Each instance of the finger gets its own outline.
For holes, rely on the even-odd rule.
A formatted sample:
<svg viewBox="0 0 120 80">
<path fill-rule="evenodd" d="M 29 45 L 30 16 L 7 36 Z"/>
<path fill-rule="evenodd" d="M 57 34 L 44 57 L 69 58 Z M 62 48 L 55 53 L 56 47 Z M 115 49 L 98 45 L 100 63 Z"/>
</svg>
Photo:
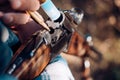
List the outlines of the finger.
<svg viewBox="0 0 120 80">
<path fill-rule="evenodd" d="M 24 13 L 7 13 L 5 14 L 4 14 L 2 18 L 3 18 L 3 20 L 6 24 L 17 25 L 22 24 L 26 24 L 28 21 L 30 17 L 28 14 Z"/>
<path fill-rule="evenodd" d="M 10 0 L 11 5 L 13 9 L 18 10 L 30 10 L 34 11 L 39 9 L 40 5 L 40 4 L 39 0 Z"/>
</svg>

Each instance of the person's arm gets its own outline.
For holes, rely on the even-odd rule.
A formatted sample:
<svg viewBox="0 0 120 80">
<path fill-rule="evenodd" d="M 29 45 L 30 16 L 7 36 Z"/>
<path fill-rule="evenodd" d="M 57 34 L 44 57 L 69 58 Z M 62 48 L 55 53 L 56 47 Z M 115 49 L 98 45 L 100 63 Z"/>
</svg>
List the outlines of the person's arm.
<svg viewBox="0 0 120 80">
<path fill-rule="evenodd" d="M 40 6 L 39 0 L 28 0 L 30 1 L 26 0 L 0 0 L 0 21 L 1 21 L 8 27 L 15 26 L 19 35 L 20 40 L 24 42 L 24 40 L 25 40 L 33 33 L 38 29 L 40 29 L 39 25 L 35 23 L 35 22 L 31 20 L 30 16 L 28 14 L 27 15 L 25 11 L 27 10 L 34 11 L 38 10 Z M 12 52 L 10 48 L 11 47 L 7 45 L 9 44 L 4 43 L 7 41 L 10 35 L 7 37 L 0 33 L 0 38 L 1 36 L 3 40 L 4 38 L 3 42 L 1 39 L 0 42 L 0 55 L 1 53 L 0 61 L 3 61 L 1 62 L 0 63 L 0 65 L 2 65 L 0 68 L 0 70 L 5 70 L 2 68 L 5 68 L 8 64 L 12 56 L 11 52 L 12 54 Z M 13 79 L 13 80 L 15 79 L 11 78 L 4 76 L 0 76 L 0 80 L 8 80 L 8 78 L 12 80 Z M 5 30 L 8 32 L 8 35 L 9 33 L 9 31 L 7 31 L 7 29 L 3 29 Z M 4 61 L 6 61 L 6 63 L 4 64 L 3 60 Z M 0 25 L 0 27 L 3 27 L 3 25 Z M 6 35 L 6 32 L 5 33 Z M 7 39 L 4 39 L 5 38 Z"/>
</svg>

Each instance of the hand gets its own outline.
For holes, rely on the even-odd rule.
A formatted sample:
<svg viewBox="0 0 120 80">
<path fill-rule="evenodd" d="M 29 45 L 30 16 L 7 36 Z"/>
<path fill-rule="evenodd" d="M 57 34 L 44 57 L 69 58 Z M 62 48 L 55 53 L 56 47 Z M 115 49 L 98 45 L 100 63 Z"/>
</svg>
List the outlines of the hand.
<svg viewBox="0 0 120 80">
<path fill-rule="evenodd" d="M 27 15 L 25 11 L 27 10 L 34 11 L 35 11 L 39 9 L 40 5 L 40 4 L 39 0 L 28 0 L 30 1 L 26 0 L 0 0 L 0 19 L 2 19 L 4 23 L 11 26 L 11 25 L 15 25 L 19 36 L 20 36 L 20 41 L 21 39 L 23 43 L 24 41 L 25 40 L 33 33 L 37 30 L 40 29 L 39 25 L 32 21 L 28 13 Z"/>
<path fill-rule="evenodd" d="M 1 4 L 0 9 L 0 17 L 2 17 L 5 23 L 10 24 L 23 24 L 27 23 L 30 17 L 29 15 L 24 12 L 27 10 L 29 10 L 34 11 L 39 9 L 40 5 L 40 4 L 39 0 L 28 0 L 30 1 L 26 0 L 0 0 L 0 6 Z"/>
</svg>

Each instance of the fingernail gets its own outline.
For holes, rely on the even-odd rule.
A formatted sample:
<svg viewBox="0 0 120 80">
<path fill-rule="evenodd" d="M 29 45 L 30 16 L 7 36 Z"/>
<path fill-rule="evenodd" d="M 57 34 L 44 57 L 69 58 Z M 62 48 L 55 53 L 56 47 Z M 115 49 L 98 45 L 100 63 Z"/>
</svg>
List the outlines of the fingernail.
<svg viewBox="0 0 120 80">
<path fill-rule="evenodd" d="M 10 0 L 11 2 L 11 4 L 14 9 L 18 9 L 21 5 L 21 1 L 19 0 Z"/>
<path fill-rule="evenodd" d="M 11 15 L 5 14 L 3 17 L 4 22 L 7 23 L 11 23 L 13 21 L 13 17 Z"/>
</svg>

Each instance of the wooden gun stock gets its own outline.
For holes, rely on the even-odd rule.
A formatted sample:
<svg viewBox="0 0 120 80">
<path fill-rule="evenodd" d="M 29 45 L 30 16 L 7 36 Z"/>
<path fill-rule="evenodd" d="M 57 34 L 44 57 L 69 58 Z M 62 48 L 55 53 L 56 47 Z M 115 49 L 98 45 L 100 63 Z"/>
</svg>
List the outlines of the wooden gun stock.
<svg viewBox="0 0 120 80">
<path fill-rule="evenodd" d="M 10 63 L 10 64 L 6 70 L 5 73 L 8 74 L 12 75 L 20 80 L 31 80 L 40 75 L 40 74 L 48 64 L 51 59 L 50 52 L 50 47 L 39 40 L 40 38 L 36 40 L 35 38 L 31 39 L 29 41 L 22 45 L 20 47 L 14 55 Z M 35 46 L 35 43 L 37 46 L 38 47 L 33 47 Z M 36 43 L 34 42 L 38 42 Z"/>
<path fill-rule="evenodd" d="M 36 52 L 34 56 L 35 57 L 33 57 L 30 59 L 25 60 L 19 67 L 18 69 L 17 67 L 17 71 L 16 69 L 15 71 L 12 75 L 16 77 L 21 80 L 31 80 L 36 77 L 40 75 L 40 74 L 44 69 L 46 67 L 50 60 L 50 48 L 47 46 L 43 44 L 40 48 L 39 46 L 39 48 Z"/>
<path fill-rule="evenodd" d="M 97 50 L 93 45 L 90 45 L 90 43 L 86 41 L 85 35 L 79 32 L 77 28 L 78 24 L 76 24 L 73 18 L 67 13 L 65 13 L 66 19 L 65 17 L 64 25 L 68 27 L 69 30 L 73 30 L 72 33 L 71 38 L 70 38 L 67 50 L 67 52 L 65 52 L 65 53 L 81 57 L 89 57 L 93 59 L 94 61 L 99 62 L 102 58 L 102 53 Z"/>
</svg>

